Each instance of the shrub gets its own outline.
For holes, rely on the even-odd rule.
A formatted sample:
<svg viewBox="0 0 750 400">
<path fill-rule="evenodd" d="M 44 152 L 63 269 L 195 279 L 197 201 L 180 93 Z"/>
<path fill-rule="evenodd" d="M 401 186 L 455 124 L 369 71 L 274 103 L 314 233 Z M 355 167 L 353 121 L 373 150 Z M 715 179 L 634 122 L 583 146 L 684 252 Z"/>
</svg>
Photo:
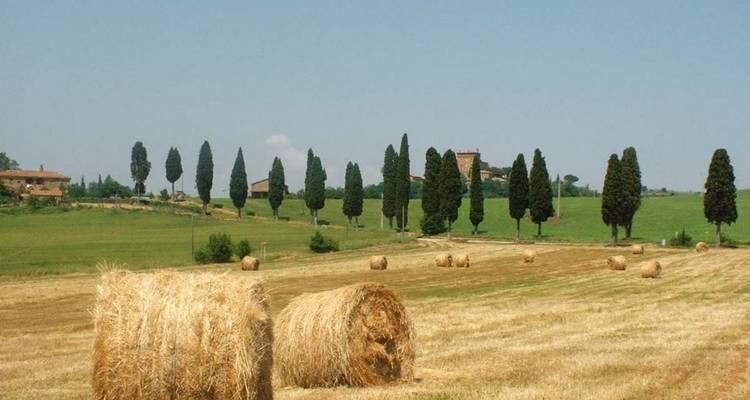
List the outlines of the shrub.
<svg viewBox="0 0 750 400">
<path fill-rule="evenodd" d="M 249 217 L 253 217 L 257 214 L 253 211 L 247 211 L 246 210 L 245 215 Z"/>
<path fill-rule="evenodd" d="M 223 208 L 223 204 L 217 203 L 213 203 L 211 206 L 212 208 L 221 209 Z"/>
<path fill-rule="evenodd" d="M 684 226 L 682 231 L 677 233 L 669 242 L 669 245 L 673 247 L 693 247 L 693 239 L 690 235 L 686 233 Z"/>
<path fill-rule="evenodd" d="M 230 235 L 223 233 L 211 234 L 207 245 L 197 250 L 194 255 L 196 262 L 203 264 L 211 262 L 216 263 L 225 263 L 230 261 L 234 250 Z"/>
<path fill-rule="evenodd" d="M 169 192 L 166 190 L 168 189 L 162 189 L 159 194 L 159 197 L 161 201 L 165 201 L 169 200 Z"/>
<path fill-rule="evenodd" d="M 739 243 L 728 235 L 722 232 L 721 237 L 721 246 L 723 247 L 732 248 L 736 248 Z"/>
<path fill-rule="evenodd" d="M 423 217 L 420 223 L 422 232 L 426 235 L 434 235 L 442 233 L 446 231 L 444 220 L 440 215 L 433 214 Z"/>
<path fill-rule="evenodd" d="M 316 231 L 315 235 L 311 237 L 309 246 L 312 251 L 318 253 L 325 253 L 339 250 L 338 243 L 337 241 L 329 237 L 322 235 L 320 231 Z"/>
<path fill-rule="evenodd" d="M 240 259 L 241 259 L 246 256 L 251 254 L 251 246 L 248 240 L 246 239 L 241 239 L 237 244 L 235 248 L 235 255 Z"/>
</svg>

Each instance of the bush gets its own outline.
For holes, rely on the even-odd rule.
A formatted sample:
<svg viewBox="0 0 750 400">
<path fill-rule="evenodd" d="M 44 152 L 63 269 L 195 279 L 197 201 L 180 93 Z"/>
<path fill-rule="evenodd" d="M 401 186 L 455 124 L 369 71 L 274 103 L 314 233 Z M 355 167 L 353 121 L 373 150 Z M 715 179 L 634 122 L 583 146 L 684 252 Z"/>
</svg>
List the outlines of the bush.
<svg viewBox="0 0 750 400">
<path fill-rule="evenodd" d="M 683 226 L 683 231 L 679 232 L 669 241 L 669 245 L 673 247 L 692 247 L 694 242 L 692 237 L 688 234 L 687 234 Z"/>
<path fill-rule="evenodd" d="M 440 215 L 428 215 L 430 216 L 423 217 L 421 221 L 420 220 L 421 229 L 424 235 L 436 235 L 442 233 L 446 231 L 444 220 Z"/>
<path fill-rule="evenodd" d="M 721 246 L 724 247 L 731 248 L 735 248 L 737 247 L 739 243 L 728 235 L 722 232 L 721 237 Z"/>
<path fill-rule="evenodd" d="M 247 211 L 246 210 L 245 215 L 249 217 L 253 217 L 257 215 L 256 214 L 254 211 Z"/>
<path fill-rule="evenodd" d="M 223 204 L 218 203 L 215 203 L 211 204 L 211 206 L 212 208 L 221 209 L 223 208 Z"/>
<path fill-rule="evenodd" d="M 235 252 L 236 256 L 240 259 L 251 254 L 251 246 L 248 240 L 246 239 L 241 239 L 237 244 L 235 248 Z"/>
<path fill-rule="evenodd" d="M 223 233 L 218 233 L 210 235 L 208 243 L 205 247 L 199 248 L 195 253 L 195 260 L 200 263 L 203 264 L 210 262 L 217 263 L 225 263 L 230 261 L 234 250 L 230 235 Z"/>
<path fill-rule="evenodd" d="M 315 235 L 311 237 L 309 246 L 312 251 L 318 253 L 325 253 L 330 252 L 339 251 L 338 242 L 331 238 L 325 236 L 320 233 L 320 231 L 316 231 Z"/>
<path fill-rule="evenodd" d="M 162 189 L 159 194 L 159 197 L 161 201 L 168 201 L 170 196 L 169 195 L 169 191 L 168 193 L 167 189 Z"/>
</svg>

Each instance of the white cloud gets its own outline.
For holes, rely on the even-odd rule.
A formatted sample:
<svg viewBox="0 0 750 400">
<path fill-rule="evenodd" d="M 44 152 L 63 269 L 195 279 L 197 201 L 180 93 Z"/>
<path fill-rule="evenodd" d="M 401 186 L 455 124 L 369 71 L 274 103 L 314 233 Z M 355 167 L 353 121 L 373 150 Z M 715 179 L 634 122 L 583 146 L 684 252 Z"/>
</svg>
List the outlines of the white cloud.
<svg viewBox="0 0 750 400">
<path fill-rule="evenodd" d="M 306 153 L 293 147 L 286 147 L 281 153 L 281 158 L 285 165 L 295 170 L 301 170 L 306 168 Z"/>
<path fill-rule="evenodd" d="M 286 148 L 290 143 L 289 139 L 287 135 L 279 134 L 273 134 L 266 138 L 265 143 L 273 147 L 282 148 Z"/>
</svg>

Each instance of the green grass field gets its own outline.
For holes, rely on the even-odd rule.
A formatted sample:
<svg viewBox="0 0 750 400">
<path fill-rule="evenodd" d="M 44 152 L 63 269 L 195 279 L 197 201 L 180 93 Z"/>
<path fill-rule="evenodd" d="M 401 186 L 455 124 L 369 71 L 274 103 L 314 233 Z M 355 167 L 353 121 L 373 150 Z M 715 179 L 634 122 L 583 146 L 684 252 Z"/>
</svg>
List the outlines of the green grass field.
<svg viewBox="0 0 750 400">
<path fill-rule="evenodd" d="M 678 196 L 645 198 L 634 222 L 634 240 L 658 243 L 663 239 L 670 239 L 683 228 L 696 240 L 713 240 L 714 226 L 707 223 L 703 215 L 703 198 L 699 195 L 676 195 Z M 555 218 L 543 224 L 544 240 L 574 242 L 607 242 L 609 238 L 609 228 L 603 224 L 600 214 L 600 198 L 562 198 L 562 218 Z M 486 199 L 484 221 L 480 226 L 480 237 L 511 240 L 515 234 L 515 222 L 508 216 L 508 199 Z M 750 191 L 741 191 L 738 197 L 738 222 L 730 226 L 724 226 L 722 230 L 734 240 L 745 242 L 750 241 L 750 219 L 744 218 L 743 211 L 750 208 Z M 380 200 L 365 200 L 364 212 L 359 221 L 368 229 L 380 229 Z M 342 201 L 329 199 L 324 209 L 320 211 L 320 218 L 338 225 L 346 225 L 346 218 L 341 211 Z M 279 214 L 298 221 L 308 221 L 302 200 L 285 200 Z M 454 233 L 470 237 L 472 229 L 468 216 L 469 210 L 469 200 L 464 198 L 458 221 L 454 225 Z M 409 226 L 411 231 L 419 233 L 419 221 L 422 215 L 420 200 L 411 200 L 409 210 Z M 249 200 L 245 208 L 259 216 L 271 217 L 271 210 L 266 200 Z M 523 239 L 535 240 L 536 226 L 529 220 L 528 215 L 522 226 Z M 227 209 L 232 209 L 231 199 L 216 199 L 214 203 L 220 203 Z"/>
<path fill-rule="evenodd" d="M 123 263 L 134 269 L 191 264 L 191 217 L 158 212 L 99 209 L 84 209 L 60 213 L 0 214 L 1 239 L 0 244 L 0 274 L 32 274 L 82 272 L 92 271 L 99 260 Z M 301 200 L 285 200 L 281 210 L 281 216 L 290 218 L 290 222 L 272 222 L 267 200 L 249 200 L 246 209 L 259 217 L 245 217 L 240 221 L 218 212 L 213 213 L 226 219 L 196 216 L 195 237 L 196 247 L 204 244 L 211 233 L 227 232 L 236 240 L 248 238 L 257 253 L 261 241 L 267 241 L 269 259 L 308 252 L 308 239 L 314 232 Z M 637 241 L 656 242 L 673 237 L 683 226 L 695 240 L 712 240 L 714 228 L 703 219 L 701 196 L 682 196 L 645 199 L 635 221 L 634 236 Z M 609 230 L 601 221 L 599 212 L 600 200 L 591 198 L 565 198 L 562 203 L 563 216 L 543 224 L 544 241 L 589 242 L 607 243 Z M 346 232 L 346 219 L 341 212 L 341 200 L 326 200 L 326 206 L 320 213 L 320 218 L 329 221 L 332 225 L 320 229 L 340 241 L 342 251 L 398 241 L 398 235 L 388 229 L 380 230 L 380 201 L 367 199 L 360 223 L 364 228 L 359 232 Z M 485 202 L 485 222 L 481 224 L 479 238 L 509 240 L 514 237 L 514 223 L 507 214 L 507 199 L 490 199 Z M 750 206 L 750 194 L 742 191 L 738 199 L 739 222 L 723 230 L 732 238 L 744 243 L 750 240 L 750 220 L 743 218 L 743 211 Z M 468 218 L 468 200 L 464 199 L 455 230 L 456 235 L 471 236 L 471 227 Z M 420 200 L 410 202 L 410 230 L 419 235 Z M 522 226 L 523 238 L 532 241 L 537 228 L 527 219 Z M 231 212 L 231 200 L 218 198 L 215 203 L 223 204 L 225 210 Z"/>
</svg>

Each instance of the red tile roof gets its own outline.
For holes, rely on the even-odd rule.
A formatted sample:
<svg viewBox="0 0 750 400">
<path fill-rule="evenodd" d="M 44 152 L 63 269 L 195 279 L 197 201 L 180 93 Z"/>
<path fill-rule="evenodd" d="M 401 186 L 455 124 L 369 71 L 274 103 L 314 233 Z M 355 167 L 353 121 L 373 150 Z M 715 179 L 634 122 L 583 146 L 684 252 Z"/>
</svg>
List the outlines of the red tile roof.
<svg viewBox="0 0 750 400">
<path fill-rule="evenodd" d="M 65 180 L 69 181 L 71 179 L 59 173 L 52 171 L 45 171 L 23 170 L 7 170 L 5 171 L 0 171 L 0 178 L 24 178 L 22 179 L 31 178 L 56 179 L 61 180 Z"/>
</svg>

